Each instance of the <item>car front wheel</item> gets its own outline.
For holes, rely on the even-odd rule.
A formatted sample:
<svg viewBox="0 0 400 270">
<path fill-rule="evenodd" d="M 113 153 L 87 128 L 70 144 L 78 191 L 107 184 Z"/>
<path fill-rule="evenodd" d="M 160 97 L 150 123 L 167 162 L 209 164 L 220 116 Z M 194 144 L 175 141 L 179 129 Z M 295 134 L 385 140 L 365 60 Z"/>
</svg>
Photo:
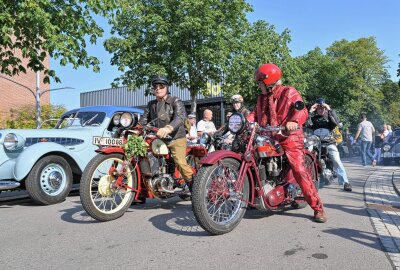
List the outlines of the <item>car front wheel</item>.
<svg viewBox="0 0 400 270">
<path fill-rule="evenodd" d="M 67 161 L 63 157 L 52 155 L 51 156 L 47 156 L 41 159 L 35 164 L 25 180 L 26 189 L 33 200 L 40 204 L 45 205 L 60 203 L 67 197 L 71 189 L 73 180 L 71 168 Z"/>
</svg>

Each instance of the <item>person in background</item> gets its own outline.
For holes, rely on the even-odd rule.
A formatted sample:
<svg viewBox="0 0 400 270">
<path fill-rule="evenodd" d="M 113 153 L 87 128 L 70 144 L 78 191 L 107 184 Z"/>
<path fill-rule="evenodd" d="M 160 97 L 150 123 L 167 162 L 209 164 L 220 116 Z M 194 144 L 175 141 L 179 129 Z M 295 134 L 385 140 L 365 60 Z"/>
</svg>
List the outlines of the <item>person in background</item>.
<svg viewBox="0 0 400 270">
<path fill-rule="evenodd" d="M 247 116 L 250 112 L 244 105 L 244 100 L 242 96 L 238 94 L 234 95 L 233 95 L 231 99 L 231 103 L 233 108 L 233 112 L 237 112 L 242 113 L 244 117 L 248 117 Z"/>
<path fill-rule="evenodd" d="M 199 143 L 198 142 L 198 138 L 196 124 L 196 115 L 193 113 L 188 115 L 188 119 L 191 127 L 189 133 L 185 135 L 188 141 L 188 143 L 193 144 Z"/>
<path fill-rule="evenodd" d="M 318 98 L 316 102 L 310 109 L 311 129 L 315 130 L 323 128 L 323 129 L 327 129 L 331 132 L 338 126 L 339 120 L 334 110 L 327 104 L 323 98 Z M 339 152 L 336 143 L 336 141 L 333 137 L 331 140 L 327 141 L 328 145 L 326 147 L 329 156 L 333 164 L 333 170 L 337 173 L 339 185 L 343 185 L 343 189 L 346 191 L 352 191 L 351 185 L 349 182 L 346 171 L 342 162 L 340 158 Z M 315 114 L 314 112 L 318 112 Z"/>
<path fill-rule="evenodd" d="M 393 136 L 393 132 L 391 126 L 392 125 L 387 125 L 387 134 L 384 138 L 385 143 L 386 142 L 389 142 L 390 138 Z"/>
<path fill-rule="evenodd" d="M 207 109 L 203 111 L 203 119 L 198 122 L 197 125 L 197 131 L 199 139 L 202 135 L 204 131 L 205 132 L 211 135 L 213 135 L 216 131 L 216 129 L 214 124 L 212 121 L 213 114 L 211 110 Z"/>
<path fill-rule="evenodd" d="M 374 142 L 374 146 L 375 152 L 374 152 L 372 165 L 375 166 L 380 163 L 381 150 L 384 140 L 383 130 L 378 130 L 380 131 L 376 131 Z"/>
<path fill-rule="evenodd" d="M 305 165 L 304 142 L 304 138 L 302 130 L 302 126 L 307 120 L 308 113 L 306 108 L 298 111 L 291 109 L 297 101 L 302 101 L 301 95 L 294 87 L 288 86 L 283 86 L 281 79 L 282 73 L 280 68 L 273 64 L 268 63 L 260 66 L 255 72 L 254 78 L 258 82 L 258 86 L 261 92 L 256 101 L 255 110 L 245 118 L 250 122 L 256 122 L 262 127 L 269 125 L 273 126 L 280 125 L 285 126 L 287 132 L 287 136 L 274 135 L 274 139 L 278 140 L 284 150 L 294 177 L 301 189 L 305 200 L 314 211 L 314 221 L 321 223 L 327 222 L 327 220 L 322 201 L 318 194 L 311 177 L 311 174 L 307 172 Z"/>
<path fill-rule="evenodd" d="M 362 165 L 365 166 L 367 165 L 367 155 L 371 160 L 372 163 L 374 161 L 373 156 L 370 150 L 373 141 L 373 137 L 375 132 L 375 129 L 371 122 L 367 120 L 366 114 L 361 114 L 360 118 L 361 122 L 359 123 L 357 132 L 355 136 L 354 142 L 356 145 L 358 137 L 361 137 L 361 147 Z"/>
</svg>

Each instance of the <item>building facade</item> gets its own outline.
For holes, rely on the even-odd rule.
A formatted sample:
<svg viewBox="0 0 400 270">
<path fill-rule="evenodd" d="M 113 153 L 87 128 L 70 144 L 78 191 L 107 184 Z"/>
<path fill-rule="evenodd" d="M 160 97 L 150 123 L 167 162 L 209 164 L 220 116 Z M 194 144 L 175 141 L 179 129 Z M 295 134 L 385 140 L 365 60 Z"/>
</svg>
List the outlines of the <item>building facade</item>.
<svg viewBox="0 0 400 270">
<path fill-rule="evenodd" d="M 21 73 L 12 77 L 0 73 L 0 96 L 0 128 L 4 128 L 6 119 L 12 116 L 11 110 L 16 110 L 27 105 L 31 105 L 34 107 L 36 104 L 36 96 L 32 93 L 36 93 L 36 73 L 29 69 L 27 69 L 27 73 Z M 41 104 L 50 104 L 50 90 L 41 96 Z M 43 71 L 40 75 L 40 87 L 41 91 L 49 89 L 51 85 L 43 83 L 44 74 Z M 26 67 L 28 63 L 28 61 L 22 58 L 21 52 L 17 50 L 14 54 L 22 60 L 22 65 Z M 47 57 L 44 63 L 45 67 L 49 67 L 49 58 Z M 32 90 L 32 92 L 25 88 L 26 87 Z M 6 77 L 7 79 L 1 78 Z"/>
</svg>

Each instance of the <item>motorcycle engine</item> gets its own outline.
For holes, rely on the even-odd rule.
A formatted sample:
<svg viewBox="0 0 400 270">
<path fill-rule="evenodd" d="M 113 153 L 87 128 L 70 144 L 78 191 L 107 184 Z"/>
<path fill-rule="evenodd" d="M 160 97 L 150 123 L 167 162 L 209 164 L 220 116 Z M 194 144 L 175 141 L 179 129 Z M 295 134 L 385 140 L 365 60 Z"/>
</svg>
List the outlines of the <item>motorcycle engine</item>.
<svg viewBox="0 0 400 270">
<path fill-rule="evenodd" d="M 281 172 L 281 170 L 279 166 L 277 161 L 278 161 L 276 157 L 273 157 L 266 160 L 266 170 L 269 176 L 279 176 L 279 175 Z"/>
<path fill-rule="evenodd" d="M 151 188 L 153 192 L 157 194 L 157 197 L 163 198 L 167 198 L 170 194 L 174 193 L 174 180 L 171 176 L 170 174 L 162 174 L 160 175 L 159 175 L 149 179 L 149 185 Z"/>
</svg>

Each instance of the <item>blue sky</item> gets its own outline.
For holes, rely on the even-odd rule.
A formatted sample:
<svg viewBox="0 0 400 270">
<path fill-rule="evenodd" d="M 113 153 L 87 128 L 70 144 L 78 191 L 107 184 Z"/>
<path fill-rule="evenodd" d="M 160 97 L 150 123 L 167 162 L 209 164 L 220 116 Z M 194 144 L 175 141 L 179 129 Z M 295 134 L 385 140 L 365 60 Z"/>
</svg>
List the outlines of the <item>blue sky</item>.
<svg viewBox="0 0 400 270">
<path fill-rule="evenodd" d="M 380 1 L 364 0 L 274 0 L 248 0 L 255 10 L 247 15 L 250 21 L 263 20 L 276 27 L 276 31 L 280 33 L 286 28 L 291 31 L 292 42 L 288 45 L 292 51 L 292 56 L 297 56 L 305 54 L 317 46 L 324 50 L 334 42 L 342 39 L 355 40 L 359 38 L 372 36 L 376 37 L 378 47 L 383 50 L 390 61 L 388 69 L 393 81 L 398 81 L 396 74 L 397 67 L 400 60 L 400 0 L 384 0 Z M 89 53 L 99 58 L 102 63 L 100 73 L 94 73 L 90 69 L 82 68 L 75 70 L 69 65 L 62 67 L 55 61 L 51 61 L 51 68 L 55 69 L 62 82 L 61 84 L 52 83 L 51 88 L 55 88 L 68 86 L 76 89 L 71 90 L 57 91 L 51 92 L 51 103 L 56 104 L 64 104 L 68 110 L 79 106 L 80 93 L 90 91 L 109 88 L 111 83 L 119 74 L 116 67 L 110 65 L 111 56 L 105 50 L 102 45 L 105 38 L 109 37 L 109 27 L 103 18 L 98 20 L 105 30 L 105 37 L 99 40 L 96 46 L 91 45 L 87 48 Z"/>
</svg>

